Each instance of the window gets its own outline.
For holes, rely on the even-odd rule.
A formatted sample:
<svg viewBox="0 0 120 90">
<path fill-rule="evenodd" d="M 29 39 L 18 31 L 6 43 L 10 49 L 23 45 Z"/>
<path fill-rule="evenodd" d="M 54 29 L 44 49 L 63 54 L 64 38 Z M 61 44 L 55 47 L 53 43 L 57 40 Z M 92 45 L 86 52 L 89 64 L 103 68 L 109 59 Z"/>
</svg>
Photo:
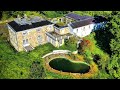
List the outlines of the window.
<svg viewBox="0 0 120 90">
<path fill-rule="evenodd" d="M 85 30 L 85 27 L 83 27 L 83 30 Z"/>
<path fill-rule="evenodd" d="M 61 22 L 61 19 L 58 20 Z"/>
<path fill-rule="evenodd" d="M 52 26 L 48 26 L 51 28 L 52 28 Z"/>
<path fill-rule="evenodd" d="M 23 45 L 27 45 L 28 43 L 28 39 L 24 39 L 26 40 L 23 40 Z"/>
<path fill-rule="evenodd" d="M 41 41 L 42 41 L 42 37 L 40 36 L 38 36 L 38 40 Z"/>
<path fill-rule="evenodd" d="M 38 43 L 41 44 L 42 42 L 42 37 L 40 36 L 38 36 Z"/>
<path fill-rule="evenodd" d="M 40 28 L 36 30 L 38 31 L 36 32 L 40 32 L 41 28 Z"/>
<path fill-rule="evenodd" d="M 27 35 L 27 31 L 24 31 L 23 34 L 24 36 Z"/>
<path fill-rule="evenodd" d="M 89 24 L 89 28 L 90 30 L 90 26 Z"/>
<path fill-rule="evenodd" d="M 62 40 L 60 40 L 59 43 L 62 44 Z"/>
<path fill-rule="evenodd" d="M 53 39 L 52 42 L 53 46 L 55 43 L 55 41 Z"/>
<path fill-rule="evenodd" d="M 51 40 L 50 36 L 49 38 L 48 36 L 48 42 L 52 41 Z"/>
<path fill-rule="evenodd" d="M 77 31 L 78 33 L 78 28 Z"/>
</svg>

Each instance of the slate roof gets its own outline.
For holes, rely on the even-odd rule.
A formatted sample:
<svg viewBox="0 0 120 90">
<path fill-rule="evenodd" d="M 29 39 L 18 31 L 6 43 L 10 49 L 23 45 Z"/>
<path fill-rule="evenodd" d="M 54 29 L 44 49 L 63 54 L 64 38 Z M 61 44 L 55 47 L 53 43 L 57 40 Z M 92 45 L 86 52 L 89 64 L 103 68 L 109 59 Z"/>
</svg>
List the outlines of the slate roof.
<svg viewBox="0 0 120 90">
<path fill-rule="evenodd" d="M 91 24 L 92 23 L 97 23 L 109 21 L 104 17 L 102 16 L 90 17 L 92 16 L 82 16 L 72 13 L 70 13 L 65 16 L 72 18 L 76 20 L 76 22 L 73 22 L 70 24 L 72 28 L 76 28 L 80 27 Z"/>
<path fill-rule="evenodd" d="M 70 13 L 65 16 L 73 19 L 79 21 L 90 19 L 95 18 L 91 16 L 82 16 L 72 13 Z"/>
<path fill-rule="evenodd" d="M 73 28 L 76 28 L 88 25 L 93 23 L 93 19 L 89 19 L 89 20 L 80 21 L 72 23 L 69 25 Z"/>
<path fill-rule="evenodd" d="M 44 20 L 39 22 L 33 23 L 31 25 L 27 24 L 25 25 L 20 25 L 14 21 L 9 22 L 8 24 L 17 32 L 22 31 L 33 28 L 40 27 L 41 26 L 53 24 L 54 23 L 49 22 L 51 21 Z"/>
</svg>

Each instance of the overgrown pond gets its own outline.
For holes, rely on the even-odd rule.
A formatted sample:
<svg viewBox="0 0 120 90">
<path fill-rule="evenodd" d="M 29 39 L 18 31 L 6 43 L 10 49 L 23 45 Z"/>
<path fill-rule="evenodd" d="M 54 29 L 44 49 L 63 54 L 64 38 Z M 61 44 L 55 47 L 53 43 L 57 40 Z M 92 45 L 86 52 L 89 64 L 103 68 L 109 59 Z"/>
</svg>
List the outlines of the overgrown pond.
<svg viewBox="0 0 120 90">
<path fill-rule="evenodd" d="M 72 61 L 65 58 L 58 58 L 51 60 L 49 63 L 49 65 L 54 69 L 65 72 L 78 73 L 87 73 L 89 71 L 90 67 L 87 63 L 79 61 Z"/>
</svg>

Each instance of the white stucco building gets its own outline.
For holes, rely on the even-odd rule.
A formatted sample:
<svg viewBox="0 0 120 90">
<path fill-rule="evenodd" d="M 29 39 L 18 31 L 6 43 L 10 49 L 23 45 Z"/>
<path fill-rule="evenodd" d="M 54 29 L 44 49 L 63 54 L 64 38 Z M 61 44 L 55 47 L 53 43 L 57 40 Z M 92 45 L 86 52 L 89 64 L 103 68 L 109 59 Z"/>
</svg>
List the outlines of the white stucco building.
<svg viewBox="0 0 120 90">
<path fill-rule="evenodd" d="M 68 26 L 70 30 L 70 33 L 80 37 L 84 37 L 88 35 L 93 31 L 97 30 L 104 26 L 105 22 L 106 24 L 105 20 L 106 22 L 105 17 L 103 20 L 103 17 L 98 17 L 94 18 L 96 17 L 86 16 L 80 16 L 76 14 L 72 13 L 69 14 L 65 16 L 67 17 L 65 18 L 72 19 L 68 21 L 72 21 L 68 23 Z"/>
</svg>

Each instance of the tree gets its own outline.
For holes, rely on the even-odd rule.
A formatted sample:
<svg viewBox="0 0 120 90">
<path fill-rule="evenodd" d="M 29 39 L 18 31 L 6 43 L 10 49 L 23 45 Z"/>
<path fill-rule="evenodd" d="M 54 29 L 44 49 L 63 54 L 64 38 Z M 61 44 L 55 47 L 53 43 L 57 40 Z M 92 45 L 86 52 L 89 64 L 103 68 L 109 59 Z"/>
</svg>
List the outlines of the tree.
<svg viewBox="0 0 120 90">
<path fill-rule="evenodd" d="M 30 68 L 30 78 L 33 79 L 44 79 L 45 77 L 45 72 L 44 68 L 40 62 L 38 61 L 33 61 L 33 62 Z"/>
<path fill-rule="evenodd" d="M 119 72 L 120 68 L 120 22 L 119 15 L 120 17 L 120 12 L 116 11 L 115 11 L 111 13 L 113 14 L 112 15 L 110 19 L 110 25 L 109 23 L 110 30 L 113 35 L 113 39 L 112 37 L 110 44 L 110 48 L 112 53 L 111 58 L 108 64 L 108 69 L 111 76 L 115 78 L 119 78 L 120 76 L 120 70 Z"/>
<path fill-rule="evenodd" d="M 83 54 L 84 54 L 85 50 L 87 49 L 91 49 L 91 45 L 92 43 L 90 41 L 83 38 L 82 42 L 80 43 L 78 49 L 78 53 Z"/>
<path fill-rule="evenodd" d="M 4 11 L 0 11 L 0 21 L 2 17 L 2 12 Z"/>
<path fill-rule="evenodd" d="M 78 38 L 73 36 L 73 37 L 68 38 L 70 39 L 65 39 L 65 45 L 76 44 L 77 44 L 78 40 Z"/>
</svg>

